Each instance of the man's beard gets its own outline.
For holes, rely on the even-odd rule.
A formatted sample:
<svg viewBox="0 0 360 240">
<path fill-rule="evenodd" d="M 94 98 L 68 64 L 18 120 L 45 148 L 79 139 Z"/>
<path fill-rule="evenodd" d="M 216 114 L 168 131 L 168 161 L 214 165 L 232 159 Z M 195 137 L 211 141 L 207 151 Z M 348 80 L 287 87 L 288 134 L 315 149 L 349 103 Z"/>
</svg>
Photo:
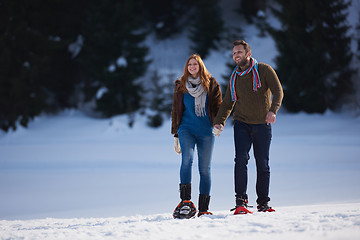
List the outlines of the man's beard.
<svg viewBox="0 0 360 240">
<path fill-rule="evenodd" d="M 247 58 L 245 58 L 241 60 L 238 64 L 238 65 L 240 68 L 245 67 L 248 63 L 249 62 Z"/>
</svg>

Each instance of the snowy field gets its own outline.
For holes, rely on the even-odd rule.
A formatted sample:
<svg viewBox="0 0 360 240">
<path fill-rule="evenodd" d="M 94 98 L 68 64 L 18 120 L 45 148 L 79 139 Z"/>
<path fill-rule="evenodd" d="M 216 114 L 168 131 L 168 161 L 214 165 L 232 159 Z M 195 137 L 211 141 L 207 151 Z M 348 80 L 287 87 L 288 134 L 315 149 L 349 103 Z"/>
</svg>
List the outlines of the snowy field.
<svg viewBox="0 0 360 240">
<path fill-rule="evenodd" d="M 173 140 L 170 134 L 170 121 L 159 129 L 149 129 L 140 117 L 132 129 L 127 127 L 125 115 L 107 119 L 92 119 L 75 110 L 70 110 L 56 116 L 40 116 L 27 129 L 21 128 L 16 132 L 0 133 L 0 220 L 0 239 L 194 239 L 217 239 L 221 237 L 251 239 L 360 239 L 360 118 L 348 113 L 337 114 L 329 112 L 323 115 L 291 114 L 280 112 L 273 128 L 273 140 L 271 150 L 271 204 L 277 211 L 273 213 L 258 213 L 242 216 L 233 216 L 229 210 L 235 204 L 233 186 L 233 164 L 234 152 L 231 123 L 228 123 L 222 135 L 216 139 L 212 171 L 212 197 L 210 205 L 213 216 L 184 220 L 173 220 L 171 214 L 180 199 L 178 189 L 180 156 L 173 151 Z M 251 205 L 255 205 L 255 173 L 253 157 L 249 164 L 249 200 Z M 197 203 L 198 174 L 195 161 L 193 172 L 193 201 Z"/>
<path fill-rule="evenodd" d="M 265 213 L 256 213 L 252 215 L 231 215 L 227 212 L 216 212 L 213 216 L 187 220 L 174 220 L 167 214 L 158 214 L 154 215 L 110 218 L 91 218 L 83 219 L 79 218 L 69 219 L 44 219 L 28 221 L 1 221 L 0 226 L 0 238 L 5 239 L 147 239 L 151 240 L 170 239 L 252 239 L 256 240 L 261 239 L 291 239 L 295 240 L 310 239 L 343 240 L 360 238 L 360 204 L 343 204 L 341 205 L 328 205 L 297 207 L 284 207 L 278 208 L 276 213 L 269 214 Z"/>
</svg>

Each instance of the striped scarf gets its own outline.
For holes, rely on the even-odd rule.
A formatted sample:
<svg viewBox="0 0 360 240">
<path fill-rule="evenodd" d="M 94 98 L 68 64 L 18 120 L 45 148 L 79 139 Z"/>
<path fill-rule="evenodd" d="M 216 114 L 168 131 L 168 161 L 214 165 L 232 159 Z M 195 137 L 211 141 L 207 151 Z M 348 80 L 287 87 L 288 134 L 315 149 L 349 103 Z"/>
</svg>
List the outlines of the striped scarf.
<svg viewBox="0 0 360 240">
<path fill-rule="evenodd" d="M 258 90 L 257 89 L 261 87 L 260 79 L 258 71 L 258 63 L 256 59 L 252 58 L 250 60 L 250 64 L 249 68 L 245 70 L 240 72 L 238 66 L 236 66 L 231 75 L 230 80 L 230 89 L 232 100 L 233 101 L 237 101 L 237 98 L 235 90 L 235 84 L 236 74 L 240 76 L 243 76 L 251 72 L 253 73 L 253 88 L 254 92 Z"/>
</svg>

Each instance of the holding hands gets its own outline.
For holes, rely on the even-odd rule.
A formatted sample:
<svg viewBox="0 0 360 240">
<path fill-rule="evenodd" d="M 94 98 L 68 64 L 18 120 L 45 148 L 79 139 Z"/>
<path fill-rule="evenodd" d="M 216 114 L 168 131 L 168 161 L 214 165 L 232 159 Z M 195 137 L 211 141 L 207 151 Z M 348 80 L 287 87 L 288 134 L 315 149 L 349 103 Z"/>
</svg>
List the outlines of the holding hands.
<svg viewBox="0 0 360 240">
<path fill-rule="evenodd" d="M 276 114 L 275 114 L 272 112 L 268 112 L 266 116 L 266 121 L 267 125 L 275 123 L 276 118 Z M 223 126 L 219 124 L 215 124 L 213 128 L 212 133 L 217 137 L 221 135 L 219 134 L 221 134 L 223 130 Z"/>
<path fill-rule="evenodd" d="M 223 130 L 223 126 L 218 124 L 214 125 L 212 133 L 215 135 L 213 136 L 219 137 L 217 136 L 221 136 L 220 135 Z"/>
</svg>

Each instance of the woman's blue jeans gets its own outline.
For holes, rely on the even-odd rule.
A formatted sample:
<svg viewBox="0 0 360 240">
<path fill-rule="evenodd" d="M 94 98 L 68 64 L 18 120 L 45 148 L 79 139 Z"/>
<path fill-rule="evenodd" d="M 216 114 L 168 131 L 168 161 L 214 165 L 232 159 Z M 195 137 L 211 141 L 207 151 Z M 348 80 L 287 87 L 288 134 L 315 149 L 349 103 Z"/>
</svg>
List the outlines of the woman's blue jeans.
<svg viewBox="0 0 360 240">
<path fill-rule="evenodd" d="M 239 121 L 235 121 L 234 128 L 235 156 L 234 181 L 235 179 L 235 192 L 237 197 L 241 197 L 247 199 L 247 184 L 248 180 L 247 169 L 247 165 L 250 158 L 249 153 L 252 144 L 256 164 L 257 176 L 256 185 L 257 203 L 260 204 L 270 201 L 269 194 L 270 173 L 269 160 L 269 152 L 272 135 L 271 125 L 263 124 L 247 124 Z"/>
<path fill-rule="evenodd" d="M 203 195 L 210 195 L 211 181 L 211 162 L 212 154 L 214 143 L 214 135 L 204 136 L 199 136 L 195 135 L 190 131 L 185 129 L 181 129 L 178 133 L 182 155 L 182 160 L 180 170 L 180 184 L 190 184 L 192 179 L 192 166 L 193 162 L 195 145 L 197 146 L 198 160 L 198 167 L 200 176 L 199 193 Z"/>
</svg>

